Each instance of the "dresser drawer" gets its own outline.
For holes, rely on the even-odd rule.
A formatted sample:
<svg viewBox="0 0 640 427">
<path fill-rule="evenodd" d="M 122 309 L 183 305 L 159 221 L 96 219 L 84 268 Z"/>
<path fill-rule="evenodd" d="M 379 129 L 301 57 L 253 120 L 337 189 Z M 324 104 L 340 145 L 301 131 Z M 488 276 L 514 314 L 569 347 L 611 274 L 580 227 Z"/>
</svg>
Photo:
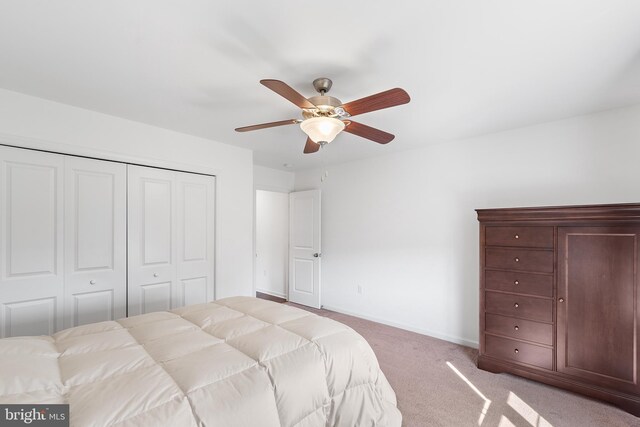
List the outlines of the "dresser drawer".
<svg viewBox="0 0 640 427">
<path fill-rule="evenodd" d="M 551 370 L 553 367 L 553 350 L 549 348 L 539 346 L 518 341 L 489 335 L 485 335 L 485 354 L 496 358 L 509 360 L 517 362 L 524 363 Z"/>
<path fill-rule="evenodd" d="M 552 299 L 529 297 L 511 294 L 501 293 L 485 291 L 485 311 L 489 313 L 498 314 L 521 318 L 546 322 L 552 322 L 553 318 L 552 303 Z"/>
<path fill-rule="evenodd" d="M 488 246 L 510 246 L 514 247 L 553 248 L 553 227 L 519 226 L 487 226 L 485 229 L 485 244 Z"/>
<path fill-rule="evenodd" d="M 553 297 L 553 276 L 549 275 L 534 274 L 506 271 L 495 271 L 487 270 L 485 273 L 485 287 L 486 289 L 535 295 L 549 297 Z"/>
<path fill-rule="evenodd" d="M 496 334 L 541 343 L 541 344 L 552 345 L 553 341 L 553 325 L 544 323 L 492 314 L 487 313 L 485 317 L 485 331 L 489 333 Z"/>
<path fill-rule="evenodd" d="M 485 248 L 485 264 L 487 268 L 493 268 L 514 270 L 540 272 L 549 273 L 553 273 L 553 252 L 542 250 L 531 250 L 515 248 L 511 249 L 503 248 Z"/>
</svg>

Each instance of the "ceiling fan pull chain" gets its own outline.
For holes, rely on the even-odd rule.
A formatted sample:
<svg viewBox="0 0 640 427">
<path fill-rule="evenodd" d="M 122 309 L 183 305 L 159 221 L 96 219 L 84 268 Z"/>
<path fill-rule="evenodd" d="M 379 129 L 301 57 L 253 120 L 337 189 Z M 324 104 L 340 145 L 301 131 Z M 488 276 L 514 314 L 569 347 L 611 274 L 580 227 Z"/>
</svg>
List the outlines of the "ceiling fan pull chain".
<svg viewBox="0 0 640 427">
<path fill-rule="evenodd" d="M 320 186 L 322 187 L 323 184 L 328 175 L 328 173 L 325 168 L 326 167 L 325 162 L 325 155 L 323 152 L 323 148 L 328 144 L 320 144 L 320 153 L 318 154 L 320 157 L 320 169 L 321 173 L 320 178 Z"/>
</svg>

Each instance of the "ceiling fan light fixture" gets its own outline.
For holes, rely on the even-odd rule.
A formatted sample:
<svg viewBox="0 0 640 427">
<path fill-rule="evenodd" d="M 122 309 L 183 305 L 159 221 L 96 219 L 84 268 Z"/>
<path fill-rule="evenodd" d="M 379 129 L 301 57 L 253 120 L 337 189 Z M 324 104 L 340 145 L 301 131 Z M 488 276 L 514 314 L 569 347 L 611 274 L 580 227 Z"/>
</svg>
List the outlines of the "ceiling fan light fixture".
<svg viewBox="0 0 640 427">
<path fill-rule="evenodd" d="M 338 119 L 330 117 L 313 117 L 305 120 L 300 123 L 300 126 L 304 133 L 313 141 L 319 144 L 323 142 L 329 143 L 333 141 L 338 134 L 345 128 L 345 123 Z"/>
<path fill-rule="evenodd" d="M 260 80 L 261 84 L 289 101 L 301 109 L 302 119 L 290 119 L 236 128 L 236 132 L 244 132 L 294 124 L 300 124 L 301 129 L 307 136 L 303 151 L 304 154 L 316 153 L 323 146 L 333 141 L 338 134 L 343 131 L 369 140 L 381 144 L 386 144 L 394 140 L 394 135 L 361 123 L 351 121 L 351 117 L 408 103 L 410 99 L 409 95 L 401 88 L 395 88 L 352 101 L 344 104 L 338 99 L 327 94 L 332 85 L 331 79 L 326 78 L 315 79 L 313 85 L 319 95 L 307 98 L 282 81 L 273 79 L 266 79 Z"/>
</svg>

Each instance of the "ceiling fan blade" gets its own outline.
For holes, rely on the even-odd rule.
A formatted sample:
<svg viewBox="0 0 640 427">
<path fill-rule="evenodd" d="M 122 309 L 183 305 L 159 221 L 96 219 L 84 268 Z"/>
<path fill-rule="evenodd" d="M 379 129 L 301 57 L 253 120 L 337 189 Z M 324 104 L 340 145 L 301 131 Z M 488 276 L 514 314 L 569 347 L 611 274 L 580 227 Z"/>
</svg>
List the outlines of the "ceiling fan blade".
<svg viewBox="0 0 640 427">
<path fill-rule="evenodd" d="M 355 116 L 361 114 L 391 107 L 408 103 L 410 98 L 406 91 L 400 88 L 395 88 L 341 105 L 351 116 Z"/>
<path fill-rule="evenodd" d="M 236 128 L 235 131 L 240 132 L 244 132 L 262 129 L 274 127 L 299 123 L 299 121 L 295 119 L 286 120 L 266 123 L 248 126 Z"/>
<path fill-rule="evenodd" d="M 392 141 L 395 137 L 394 135 L 372 127 L 357 122 L 351 121 L 346 121 L 347 126 L 345 127 L 344 131 L 373 141 L 382 144 L 386 144 Z"/>
<path fill-rule="evenodd" d="M 320 148 L 320 145 L 314 142 L 311 138 L 307 138 L 307 139 L 303 152 L 306 154 L 317 152 Z"/>
<path fill-rule="evenodd" d="M 317 107 L 310 102 L 303 96 L 294 89 L 285 83 L 281 81 L 272 79 L 264 79 L 259 82 L 273 91 L 277 93 L 291 102 L 301 108 L 312 109 Z"/>
</svg>

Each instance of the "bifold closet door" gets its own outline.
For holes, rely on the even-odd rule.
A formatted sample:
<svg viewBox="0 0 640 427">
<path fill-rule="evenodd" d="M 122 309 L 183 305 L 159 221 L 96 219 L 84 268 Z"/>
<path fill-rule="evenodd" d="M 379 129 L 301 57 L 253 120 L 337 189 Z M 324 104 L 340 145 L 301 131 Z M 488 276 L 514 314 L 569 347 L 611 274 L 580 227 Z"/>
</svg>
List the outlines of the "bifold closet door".
<svg viewBox="0 0 640 427">
<path fill-rule="evenodd" d="M 128 316 L 175 308 L 187 304 L 203 303 L 213 299 L 214 279 L 214 239 L 215 177 L 128 165 Z"/>
<path fill-rule="evenodd" d="M 65 156 L 65 328 L 89 323 L 116 319 L 126 316 L 126 208 L 127 175 L 126 164 Z"/>
<path fill-rule="evenodd" d="M 48 335 L 62 329 L 63 307 L 63 210 L 64 156 L 0 146 L 0 332 L 1 337 L 28 335 Z"/>
<path fill-rule="evenodd" d="M 190 173 L 176 172 L 177 198 L 177 237 L 178 241 L 177 252 L 177 290 L 176 305 L 180 306 L 208 302 L 214 300 L 214 275 L 215 219 L 215 177 Z"/>
</svg>

